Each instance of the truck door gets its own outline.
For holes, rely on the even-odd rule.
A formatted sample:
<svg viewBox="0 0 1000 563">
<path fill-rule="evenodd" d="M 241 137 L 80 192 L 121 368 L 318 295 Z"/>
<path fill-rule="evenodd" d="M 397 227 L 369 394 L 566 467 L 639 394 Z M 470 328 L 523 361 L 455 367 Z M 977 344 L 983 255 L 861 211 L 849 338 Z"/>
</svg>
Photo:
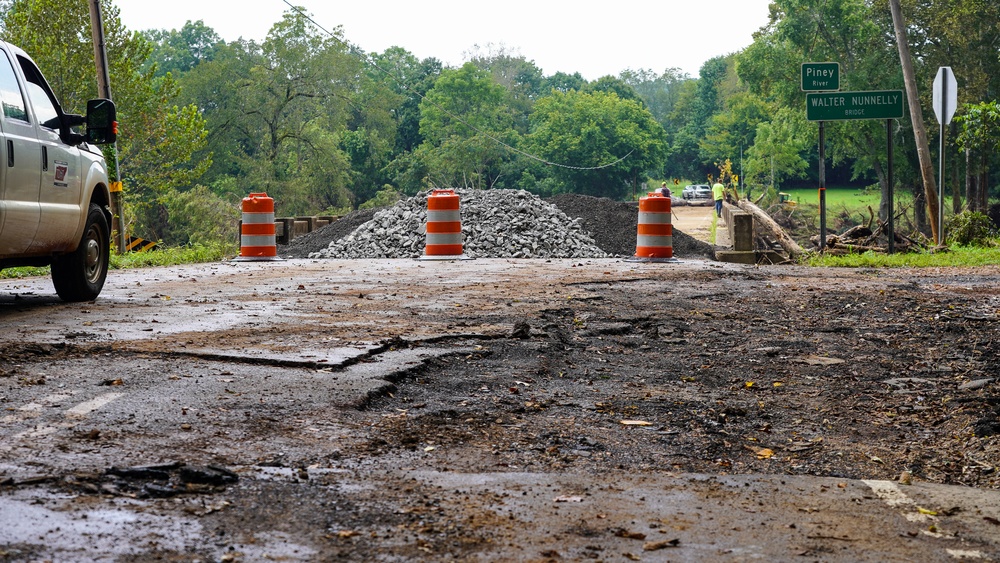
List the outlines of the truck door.
<svg viewBox="0 0 1000 563">
<path fill-rule="evenodd" d="M 25 89 L 35 117 L 38 141 L 41 151 L 41 179 L 38 203 L 40 211 L 39 226 L 29 252 L 46 253 L 72 250 L 78 240 L 78 231 L 82 230 L 81 202 L 83 195 L 80 149 L 66 144 L 60 136 L 61 121 L 55 98 L 40 72 L 31 60 L 17 55 L 17 61 L 25 78 Z"/>
<path fill-rule="evenodd" d="M 0 193 L 0 257 L 23 253 L 30 245 L 37 230 L 40 215 L 39 204 L 39 194 L 41 179 L 41 153 L 35 128 L 30 120 L 24 95 L 21 89 L 9 55 L 5 50 L 0 49 L 0 100 L 3 109 L 0 124 L 2 135 L 0 165 L 3 181 Z"/>
</svg>

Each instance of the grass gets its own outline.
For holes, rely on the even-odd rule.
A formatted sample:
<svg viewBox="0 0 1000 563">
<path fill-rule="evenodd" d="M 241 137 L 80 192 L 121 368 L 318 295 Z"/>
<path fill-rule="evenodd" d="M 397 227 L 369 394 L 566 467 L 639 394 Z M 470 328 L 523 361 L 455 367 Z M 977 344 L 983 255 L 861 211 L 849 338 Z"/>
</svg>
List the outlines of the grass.
<svg viewBox="0 0 1000 563">
<path fill-rule="evenodd" d="M 868 205 L 877 210 L 881 200 L 881 193 L 877 190 L 866 190 L 854 188 L 828 188 L 826 192 L 827 208 L 834 208 L 865 209 Z M 813 205 L 818 207 L 819 203 L 818 189 L 811 188 L 803 189 L 789 189 L 780 191 L 790 194 L 791 200 L 801 205 Z"/>
<path fill-rule="evenodd" d="M 234 244 L 221 244 L 203 245 L 197 244 L 183 247 L 165 248 L 145 252 L 117 254 L 113 250 L 110 261 L 109 269 L 129 269 L 158 266 L 168 266 L 195 263 L 214 262 L 237 255 L 240 249 Z M 19 267 L 0 270 L 0 278 L 20 278 L 42 276 L 47 276 L 51 273 L 49 267 Z"/>
<path fill-rule="evenodd" d="M 918 268 L 943 267 L 974 267 L 1000 264 L 1000 246 L 988 247 L 969 247 L 955 246 L 944 252 L 897 253 L 890 255 L 871 252 L 843 256 L 811 255 L 803 260 L 806 265 L 817 267 L 839 267 Z"/>
</svg>

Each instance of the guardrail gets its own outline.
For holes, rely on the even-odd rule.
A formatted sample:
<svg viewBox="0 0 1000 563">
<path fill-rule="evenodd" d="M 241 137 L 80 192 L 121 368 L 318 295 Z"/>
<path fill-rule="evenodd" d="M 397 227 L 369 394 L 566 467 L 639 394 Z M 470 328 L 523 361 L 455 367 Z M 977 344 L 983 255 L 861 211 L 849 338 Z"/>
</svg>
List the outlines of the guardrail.
<svg viewBox="0 0 1000 563">
<path fill-rule="evenodd" d="M 302 216 L 298 217 L 288 217 L 274 218 L 276 243 L 282 245 L 287 245 L 295 238 L 310 233 L 339 219 L 339 216 Z"/>
</svg>

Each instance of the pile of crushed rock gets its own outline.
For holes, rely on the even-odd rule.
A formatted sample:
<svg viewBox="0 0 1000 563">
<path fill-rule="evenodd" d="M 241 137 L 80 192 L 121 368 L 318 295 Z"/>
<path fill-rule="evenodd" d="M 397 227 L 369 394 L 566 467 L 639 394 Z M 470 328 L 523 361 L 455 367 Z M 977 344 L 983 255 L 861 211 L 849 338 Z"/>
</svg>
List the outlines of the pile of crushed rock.
<svg viewBox="0 0 1000 563">
<path fill-rule="evenodd" d="M 574 194 L 563 194 L 545 201 L 523 190 L 460 190 L 455 193 L 460 196 L 465 255 L 470 257 L 487 258 L 600 258 L 614 256 L 631 256 L 636 249 L 637 204 Z M 279 255 L 288 258 L 324 258 L 347 259 L 382 258 L 414 258 L 423 255 L 428 191 L 384 209 L 355 211 L 327 226 L 295 239 L 288 245 L 279 248 Z M 675 230 L 673 238 L 674 255 L 712 258 L 713 247 Z"/>
</svg>

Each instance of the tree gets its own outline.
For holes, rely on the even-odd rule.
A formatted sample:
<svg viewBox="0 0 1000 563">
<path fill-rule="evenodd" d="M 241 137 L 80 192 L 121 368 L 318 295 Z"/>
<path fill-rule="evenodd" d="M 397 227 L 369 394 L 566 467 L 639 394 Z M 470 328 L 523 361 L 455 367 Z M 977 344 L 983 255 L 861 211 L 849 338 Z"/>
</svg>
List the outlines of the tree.
<svg viewBox="0 0 1000 563">
<path fill-rule="evenodd" d="M 572 90 L 582 91 L 587 86 L 587 82 L 578 71 L 572 75 L 564 72 L 557 72 L 552 75 L 543 79 L 540 91 L 542 95 L 546 95 L 552 91 L 565 92 Z"/>
<path fill-rule="evenodd" d="M 586 85 L 583 89 L 584 92 L 593 93 L 600 92 L 616 94 L 620 99 L 636 101 L 644 104 L 641 98 L 634 88 L 623 79 L 608 75 L 601 77 L 597 80 Z"/>
<path fill-rule="evenodd" d="M 719 161 L 726 158 L 734 158 L 753 145 L 759 124 L 768 121 L 774 113 L 773 108 L 764 103 L 760 98 L 746 92 L 742 92 L 729 97 L 725 101 L 725 109 L 710 118 L 703 138 L 698 147 L 703 161 Z"/>
<path fill-rule="evenodd" d="M 425 139 L 416 155 L 426 163 L 429 173 L 429 180 L 435 185 L 486 188 L 496 187 L 505 173 L 512 173 L 508 166 L 517 155 L 509 149 L 519 144 L 520 136 L 515 129 L 514 113 L 508 103 L 508 95 L 505 88 L 494 82 L 490 73 L 468 62 L 458 69 L 445 70 L 420 104 L 421 115 L 420 133 Z M 519 173 L 509 179 L 515 181 Z"/>
<path fill-rule="evenodd" d="M 912 57 L 916 63 L 917 84 L 929 84 L 940 66 L 951 66 L 959 83 L 959 104 L 969 108 L 1000 98 L 1000 59 L 997 55 L 997 45 L 1000 40 L 1000 4 L 986 0 L 950 0 L 946 2 L 921 2 L 905 0 L 899 6 L 906 13 L 907 33 Z M 991 151 L 972 161 L 970 152 L 966 151 L 966 156 L 970 158 L 966 166 L 966 188 L 975 191 L 980 183 L 979 173 L 983 168 L 983 159 L 996 161 L 996 155 Z M 953 205 L 958 206 L 960 202 L 957 179 L 959 167 L 956 163 L 949 168 L 953 171 Z M 924 88 L 920 93 L 920 101 L 923 107 L 931 107 L 931 88 Z M 876 14 L 890 14 L 888 0 L 875 0 Z M 967 198 L 975 205 L 979 194 L 967 192 Z M 892 27 L 891 17 L 885 16 L 888 20 L 884 27 Z M 956 213 L 960 212 L 960 207 L 954 207 Z"/>
<path fill-rule="evenodd" d="M 691 178 L 702 178 L 712 171 L 712 159 L 703 158 L 700 148 L 708 127 L 710 118 L 723 107 L 723 100 L 719 97 L 720 88 L 726 77 L 728 63 L 724 57 L 715 57 L 702 65 L 699 79 L 682 83 L 677 100 L 669 117 L 671 124 L 676 127 L 671 143 L 667 167 L 673 175 Z"/>
<path fill-rule="evenodd" d="M 748 184 L 768 185 L 772 187 L 780 185 L 783 180 L 803 177 L 807 168 L 807 162 L 802 156 L 816 142 L 816 134 L 806 121 L 801 111 L 788 108 L 780 108 L 772 119 L 758 124 L 754 142 L 746 153 L 744 181 Z"/>
<path fill-rule="evenodd" d="M 913 65 L 913 61 L 910 55 L 906 29 L 898 0 L 890 0 L 890 4 L 900 58 L 904 74 L 909 103 L 908 103 L 920 165 L 926 200 L 931 218 L 936 218 L 941 211 L 941 207 L 937 195 L 936 182 L 920 102 Z M 932 237 L 939 245 L 944 243 L 938 229 L 938 224 L 937 220 L 931 220 Z"/>
<path fill-rule="evenodd" d="M 321 33 L 298 11 L 288 11 L 271 29 L 264 42 L 236 41 L 218 49 L 212 61 L 202 62 L 184 76 L 184 88 L 203 110 L 211 126 L 210 146 L 216 153 L 217 165 L 211 171 L 206 183 L 215 186 L 225 175 L 239 178 L 244 191 L 268 192 L 282 211 L 289 214 L 310 213 L 329 207 L 341 208 L 356 203 L 351 184 L 386 159 L 376 153 L 390 149 L 394 124 L 388 114 L 391 104 L 378 97 L 362 67 L 362 59 L 351 53 L 338 28 L 331 37 Z M 363 170 L 352 170 L 352 163 L 358 164 Z M 371 193 L 382 186 L 372 185 Z"/>
<path fill-rule="evenodd" d="M 542 94 L 543 75 L 541 69 L 521 55 L 510 51 L 503 45 L 498 46 L 488 45 L 483 49 L 477 45 L 475 51 L 466 54 L 474 65 L 489 72 L 494 83 L 503 87 L 508 93 L 508 102 L 514 112 L 516 128 L 521 135 L 527 133 L 528 121 L 535 100 Z"/>
<path fill-rule="evenodd" d="M 670 116 L 680 96 L 682 84 L 692 79 L 678 68 L 669 68 L 659 75 L 650 70 L 643 69 L 635 70 L 628 69 L 620 72 L 619 79 L 632 88 L 640 97 L 656 120 L 668 130 L 672 130 Z"/>
<path fill-rule="evenodd" d="M 975 175 L 970 172 L 967 176 L 969 183 L 967 194 L 969 210 L 983 213 L 987 213 L 988 187 L 987 180 L 988 156 L 1000 150 L 1000 105 L 995 101 L 967 105 L 961 115 L 955 118 L 961 130 L 956 143 L 967 156 L 967 162 L 971 162 L 973 153 L 979 155 L 979 164 L 975 167 L 980 172 L 975 189 L 970 179 Z"/>
<path fill-rule="evenodd" d="M 146 70 L 155 64 L 155 76 L 162 76 L 169 73 L 176 75 L 189 71 L 200 63 L 212 60 L 222 41 L 215 31 L 204 24 L 203 19 L 195 22 L 187 21 L 180 30 L 149 30 L 143 33 L 148 41 L 154 45 L 154 49 L 145 66 Z"/>
<path fill-rule="evenodd" d="M 532 118 L 532 129 L 528 145 L 532 151 L 551 163 L 552 175 L 560 180 L 564 191 L 621 199 L 626 195 L 630 186 L 634 189 L 640 175 L 648 170 L 659 170 L 667 153 L 664 130 L 645 107 L 637 101 L 623 99 L 611 92 L 597 92 L 589 93 L 570 91 L 553 93 L 538 100 Z"/>
<path fill-rule="evenodd" d="M 399 103 L 394 112 L 396 121 L 395 152 L 396 156 L 413 150 L 424 141 L 419 131 L 420 113 L 420 101 L 432 87 L 442 72 L 442 62 L 434 58 L 428 58 L 421 61 L 401 47 L 391 47 L 381 54 L 375 53 L 370 57 L 374 65 L 369 67 L 373 80 L 381 80 L 394 92 L 399 96 Z"/>
</svg>

